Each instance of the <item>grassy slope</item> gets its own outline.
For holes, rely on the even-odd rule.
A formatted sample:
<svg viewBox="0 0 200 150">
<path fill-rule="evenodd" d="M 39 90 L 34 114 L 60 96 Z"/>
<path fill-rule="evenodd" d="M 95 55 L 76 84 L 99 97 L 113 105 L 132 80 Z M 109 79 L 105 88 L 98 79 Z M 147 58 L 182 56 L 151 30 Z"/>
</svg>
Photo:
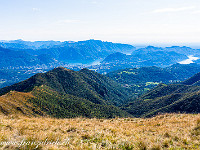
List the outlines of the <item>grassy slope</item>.
<svg viewBox="0 0 200 150">
<path fill-rule="evenodd" d="M 53 145 L 49 144 L 45 145 L 39 145 L 37 149 L 78 149 L 82 150 L 87 149 L 129 149 L 127 150 L 136 149 L 157 149 L 155 150 L 164 149 L 191 149 L 196 150 L 200 148 L 200 114 L 193 115 L 191 114 L 164 114 L 166 115 L 161 115 L 151 118 L 146 119 L 138 118 L 131 118 L 99 119 L 88 119 L 84 118 L 64 119 L 42 118 L 29 118 L 20 116 L 16 118 L 0 115 L 0 141 L 22 141 L 23 139 L 27 142 L 33 142 L 45 141 L 45 140 L 53 142 L 57 141 L 61 142 L 66 141 L 64 145 Z M 20 146 L 8 144 L 7 147 L 13 149 L 18 147 L 20 150 L 25 149 L 35 149 L 36 145 L 32 145 Z M 1 146 L 5 148 L 6 144 Z"/>
<path fill-rule="evenodd" d="M 11 91 L 12 92 L 7 93 L 6 95 L 0 96 L 0 114 L 9 115 L 13 115 L 18 116 L 16 115 L 33 116 L 41 116 L 46 115 L 46 114 L 33 104 L 29 102 L 29 98 L 30 99 L 35 97 L 30 93 L 27 93 Z"/>
</svg>

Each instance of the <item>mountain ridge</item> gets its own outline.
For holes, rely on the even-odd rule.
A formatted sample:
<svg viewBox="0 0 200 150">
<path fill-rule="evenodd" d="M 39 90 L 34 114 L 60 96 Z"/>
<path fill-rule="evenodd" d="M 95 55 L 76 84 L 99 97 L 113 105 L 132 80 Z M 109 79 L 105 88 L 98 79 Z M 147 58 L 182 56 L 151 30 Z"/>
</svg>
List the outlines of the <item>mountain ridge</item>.
<svg viewBox="0 0 200 150">
<path fill-rule="evenodd" d="M 16 84 L 0 89 L 0 95 L 4 95 L 9 92 L 12 91 L 31 93 L 34 97 L 30 98 L 29 101 L 40 108 L 44 112 L 51 116 L 58 117 L 73 117 L 82 115 L 89 117 L 103 117 L 126 116 L 132 116 L 124 111 L 118 108 L 117 105 L 121 105 L 128 97 L 128 93 L 125 88 L 121 87 L 121 85 L 102 75 L 87 69 L 84 69 L 80 71 L 75 71 L 67 69 L 62 67 L 59 67 L 45 73 L 41 73 L 37 74 L 26 80 Z M 73 110 L 77 110 L 74 113 Z"/>
</svg>

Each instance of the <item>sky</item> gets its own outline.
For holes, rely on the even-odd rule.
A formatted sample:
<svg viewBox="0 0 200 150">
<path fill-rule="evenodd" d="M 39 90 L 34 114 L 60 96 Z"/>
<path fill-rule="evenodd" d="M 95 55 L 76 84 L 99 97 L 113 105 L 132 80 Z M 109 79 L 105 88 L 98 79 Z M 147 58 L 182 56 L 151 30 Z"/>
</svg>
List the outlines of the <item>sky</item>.
<svg viewBox="0 0 200 150">
<path fill-rule="evenodd" d="M 20 39 L 32 41 L 44 40 L 71 41 L 76 41 L 94 39 L 106 41 L 128 43 L 141 45 L 139 44 L 167 44 L 176 45 L 180 44 L 184 45 L 191 44 L 198 45 L 200 42 L 200 0 L 0 0 L 0 40 L 13 40 Z"/>
</svg>

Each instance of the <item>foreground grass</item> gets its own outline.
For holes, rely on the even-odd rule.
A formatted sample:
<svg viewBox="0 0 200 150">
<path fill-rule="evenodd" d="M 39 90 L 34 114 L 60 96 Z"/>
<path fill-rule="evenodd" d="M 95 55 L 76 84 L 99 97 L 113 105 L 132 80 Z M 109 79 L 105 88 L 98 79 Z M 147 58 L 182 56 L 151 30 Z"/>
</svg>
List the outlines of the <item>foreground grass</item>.
<svg viewBox="0 0 200 150">
<path fill-rule="evenodd" d="M 139 149 L 143 150 L 148 149 L 154 150 L 165 149 L 200 149 L 200 114 L 193 115 L 191 114 L 166 114 L 164 115 L 159 115 L 155 117 L 146 119 L 134 118 L 129 118 L 121 119 L 123 118 L 107 119 L 92 119 L 80 118 L 68 119 L 36 118 L 4 116 L 0 116 L 0 144 L 2 149 L 74 149 L 125 149 L 123 150 Z"/>
</svg>

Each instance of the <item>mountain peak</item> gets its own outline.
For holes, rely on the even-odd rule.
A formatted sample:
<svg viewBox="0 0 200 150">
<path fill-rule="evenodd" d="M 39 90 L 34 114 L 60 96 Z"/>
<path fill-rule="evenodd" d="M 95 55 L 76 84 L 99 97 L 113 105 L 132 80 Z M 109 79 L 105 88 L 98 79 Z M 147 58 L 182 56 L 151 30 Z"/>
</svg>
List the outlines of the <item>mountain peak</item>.
<svg viewBox="0 0 200 150">
<path fill-rule="evenodd" d="M 73 71 L 71 70 L 61 66 L 58 67 L 53 69 L 52 71 Z"/>
</svg>

